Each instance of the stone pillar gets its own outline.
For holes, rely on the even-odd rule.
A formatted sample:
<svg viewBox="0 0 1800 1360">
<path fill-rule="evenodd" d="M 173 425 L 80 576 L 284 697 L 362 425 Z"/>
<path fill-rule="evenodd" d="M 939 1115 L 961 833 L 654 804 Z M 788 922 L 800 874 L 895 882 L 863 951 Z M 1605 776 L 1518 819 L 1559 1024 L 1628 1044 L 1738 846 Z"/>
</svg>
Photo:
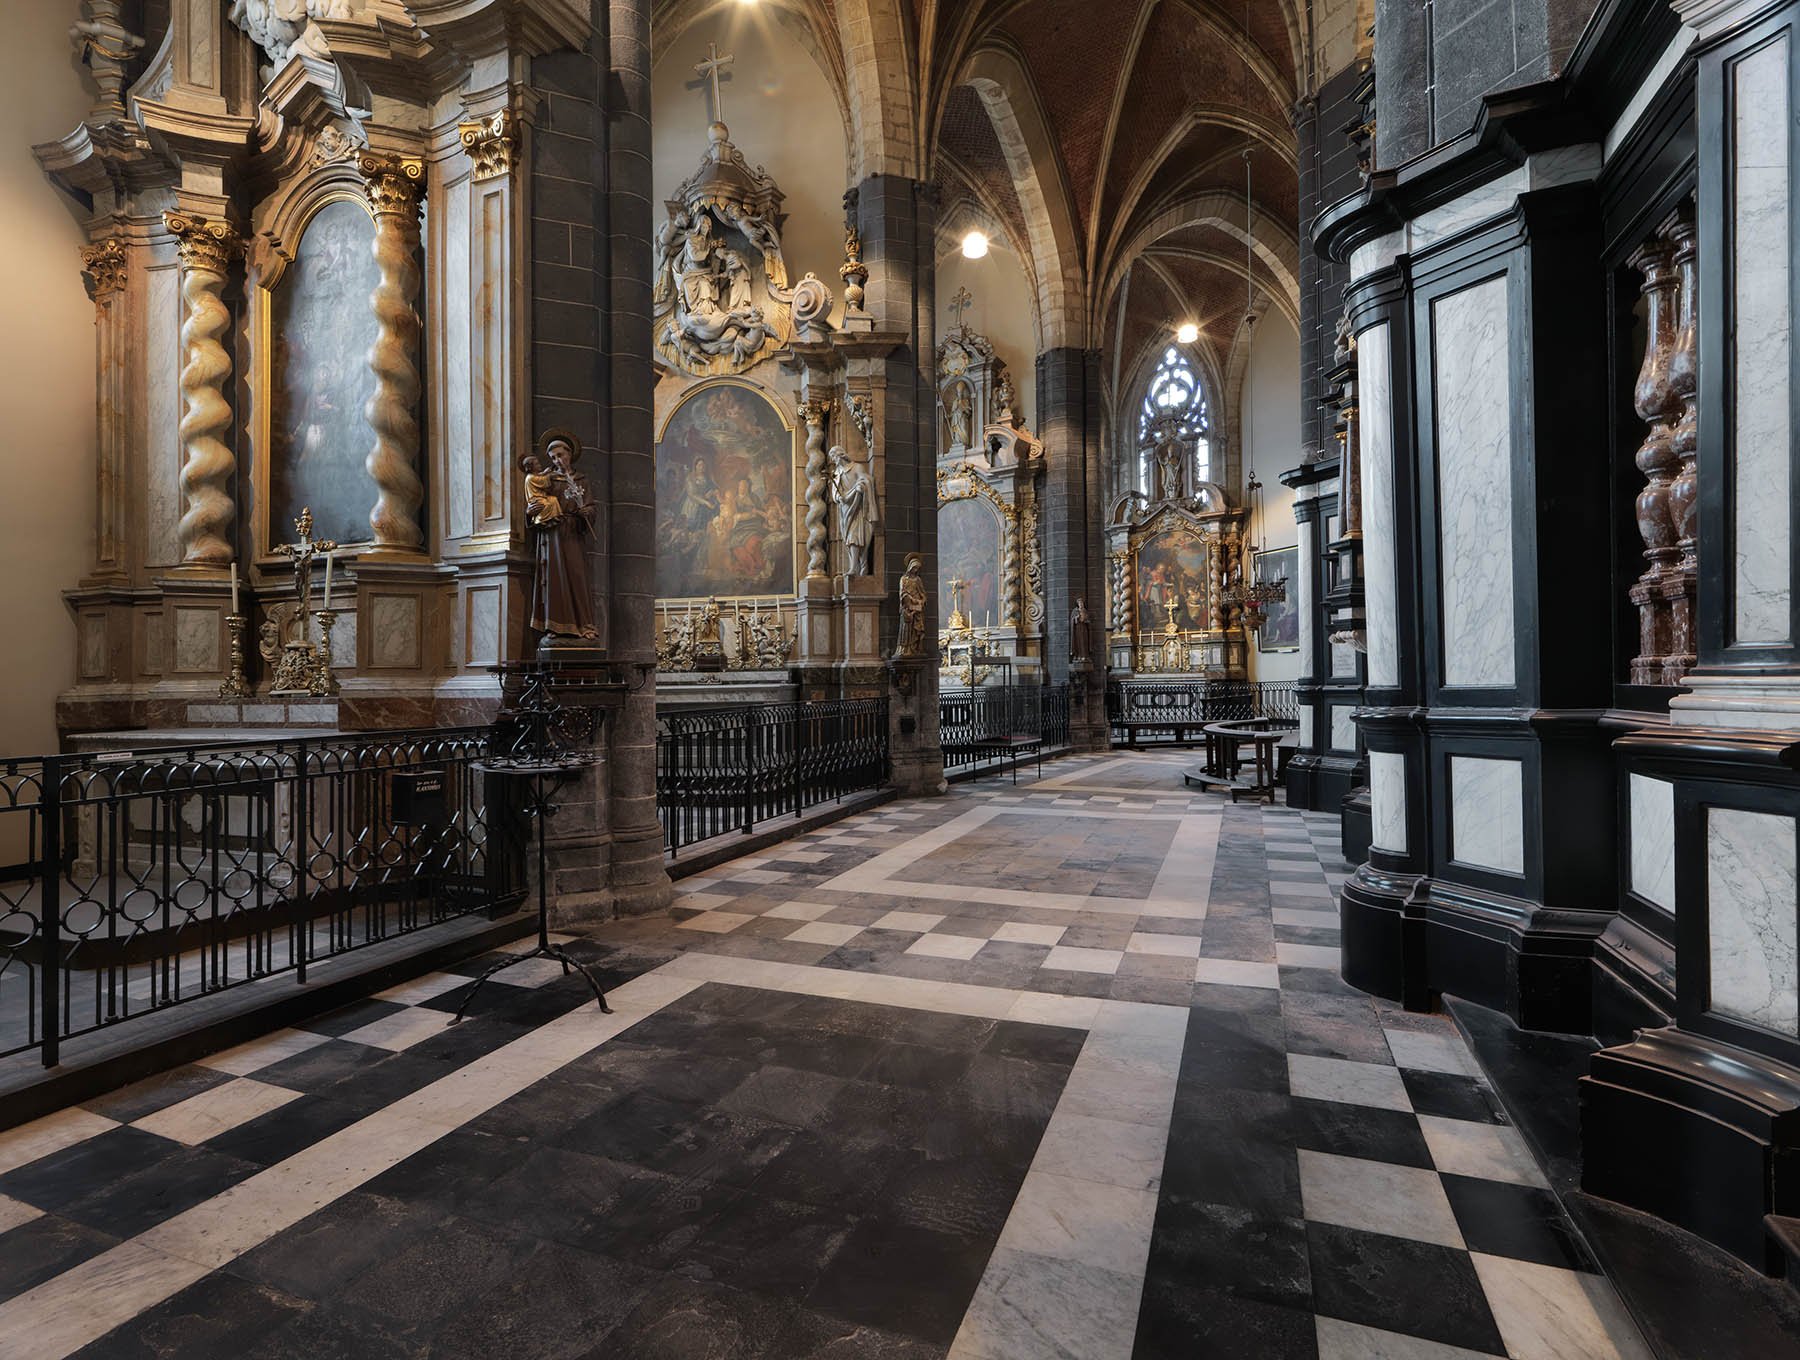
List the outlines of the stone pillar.
<svg viewBox="0 0 1800 1360">
<path fill-rule="evenodd" d="M 373 251 L 381 277 L 369 300 L 380 330 L 368 357 L 378 385 L 363 410 L 377 440 L 365 463 L 379 495 L 369 517 L 376 549 L 368 557 L 417 555 L 425 545 L 419 518 L 425 491 L 418 469 L 421 442 L 417 411 L 422 387 L 418 365 L 421 325 L 416 305 L 423 276 L 418 263 L 420 210 L 425 189 L 425 162 L 417 156 L 365 151 L 355 159 L 376 224 Z"/>
<path fill-rule="evenodd" d="M 837 653 L 834 648 L 829 553 L 832 507 L 829 496 L 830 471 L 826 451 L 833 404 L 829 397 L 811 397 L 799 403 L 798 411 L 806 428 L 807 569 L 797 589 L 797 657 L 809 667 L 826 667 Z"/>
<path fill-rule="evenodd" d="M 1097 665 L 1084 672 L 1070 671 L 1070 619 L 1074 598 L 1084 599 L 1090 620 L 1108 617 L 1111 586 L 1104 546 L 1104 477 L 1101 464 L 1099 352 L 1062 346 L 1037 356 L 1038 418 L 1045 451 L 1046 479 L 1040 528 L 1046 564 L 1046 675 L 1051 681 L 1071 681 L 1071 742 L 1079 751 L 1107 748 L 1104 696 L 1105 670 Z"/>
<path fill-rule="evenodd" d="M 184 316 L 182 328 L 183 364 L 179 381 L 184 410 L 178 431 L 184 453 L 180 481 L 188 506 L 178 525 L 184 567 L 224 568 L 233 558 L 229 537 L 235 520 L 234 483 L 237 460 L 224 438 L 234 418 L 224 392 L 233 366 L 222 340 L 230 324 L 230 314 L 221 298 L 231 260 L 242 252 L 241 236 L 230 222 L 177 211 L 166 211 L 163 221 L 178 243 Z"/>
<path fill-rule="evenodd" d="M 128 576 L 128 463 L 131 433 L 129 403 L 131 365 L 127 324 L 127 244 L 123 236 L 112 236 L 81 249 L 84 282 L 96 308 L 97 411 L 95 547 L 92 575 L 83 584 L 97 584 L 125 580 Z"/>
<path fill-rule="evenodd" d="M 935 252 L 936 206 L 933 188 L 904 176 L 876 175 L 864 180 L 855 193 L 869 279 L 865 303 L 878 331 L 901 333 L 908 337 L 878 364 L 882 396 L 879 436 L 884 464 L 881 488 L 882 546 L 879 563 L 884 591 L 879 653 L 891 656 L 898 637 L 898 587 L 909 554 L 919 553 L 927 580 L 935 582 L 938 568 L 936 523 Z M 914 667 L 903 687 L 890 680 L 890 744 L 895 785 L 907 793 L 936 793 L 945 789 L 939 731 L 939 691 L 935 667 Z M 935 640 L 939 628 L 935 587 L 926 596 L 926 637 Z"/>
<path fill-rule="evenodd" d="M 1673 449 L 1673 427 L 1682 407 L 1669 382 L 1675 335 L 1676 274 L 1669 244 L 1653 238 L 1635 252 L 1628 264 L 1642 275 L 1642 291 L 1646 304 L 1646 345 L 1634 392 L 1634 410 L 1650 427 L 1635 457 L 1647 482 L 1636 498 L 1637 526 L 1645 548 L 1646 569 L 1628 593 L 1639 611 L 1640 651 L 1629 668 L 1633 685 L 1662 684 L 1664 657 L 1670 650 L 1669 606 L 1662 589 L 1678 554 L 1676 533 L 1669 511 L 1669 488 L 1679 464 Z"/>
</svg>

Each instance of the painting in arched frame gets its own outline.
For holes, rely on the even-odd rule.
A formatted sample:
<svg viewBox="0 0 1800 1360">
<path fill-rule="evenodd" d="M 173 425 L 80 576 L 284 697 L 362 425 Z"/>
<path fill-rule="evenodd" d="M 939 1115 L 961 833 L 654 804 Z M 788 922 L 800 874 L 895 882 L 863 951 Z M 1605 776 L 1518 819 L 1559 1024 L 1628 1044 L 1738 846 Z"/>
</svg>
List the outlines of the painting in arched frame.
<svg viewBox="0 0 1800 1360">
<path fill-rule="evenodd" d="M 1137 550 L 1135 566 L 1138 629 L 1142 632 L 1162 632 L 1172 612 L 1178 631 L 1206 631 L 1213 627 L 1209 598 L 1210 553 L 1208 545 L 1189 532 L 1165 531 L 1143 542 Z"/>
<path fill-rule="evenodd" d="M 779 409 L 756 389 L 742 382 L 719 382 L 696 386 L 672 413 L 656 446 L 657 543 L 656 592 L 663 599 L 789 595 L 795 590 L 794 435 Z"/>
<path fill-rule="evenodd" d="M 345 196 L 327 201 L 307 220 L 291 262 L 278 279 L 272 293 L 268 491 L 271 542 L 291 541 L 295 522 L 304 507 L 312 510 L 314 538 L 360 544 L 371 539 L 369 517 L 377 492 L 364 467 L 375 438 L 363 411 L 377 384 L 369 359 L 379 328 L 368 301 L 380 278 L 373 256 L 374 223 L 365 205 Z"/>
<path fill-rule="evenodd" d="M 940 622 L 948 623 L 952 610 L 950 581 L 957 578 L 967 585 L 964 606 L 974 626 L 999 625 L 1005 621 L 1001 605 L 1002 527 L 998 513 L 979 496 L 941 502 L 938 511 L 938 597 Z"/>
</svg>

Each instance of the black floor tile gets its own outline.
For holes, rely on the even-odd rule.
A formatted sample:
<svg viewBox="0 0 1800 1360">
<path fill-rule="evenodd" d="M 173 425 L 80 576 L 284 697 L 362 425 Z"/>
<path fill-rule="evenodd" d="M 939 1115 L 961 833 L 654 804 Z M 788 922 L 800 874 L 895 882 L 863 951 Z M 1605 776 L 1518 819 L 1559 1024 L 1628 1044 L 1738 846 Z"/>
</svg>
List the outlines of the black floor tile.
<svg viewBox="0 0 1800 1360">
<path fill-rule="evenodd" d="M 255 1080 L 297 1091 L 320 1094 L 338 1082 L 357 1074 L 393 1055 L 390 1050 L 334 1039 L 265 1067 L 255 1074 Z"/>
<path fill-rule="evenodd" d="M 1444 1173 L 1440 1178 L 1469 1250 L 1570 1269 L 1594 1271 L 1598 1268 L 1585 1246 L 1580 1241 L 1555 1196 L 1548 1189 Z"/>
<path fill-rule="evenodd" d="M 400 1012 L 408 1008 L 405 1003 L 378 999 L 370 997 L 302 1022 L 299 1027 L 314 1033 L 334 1037 L 340 1037 L 375 1021 Z"/>
<path fill-rule="evenodd" d="M 943 1348 L 914 1338 L 835 1318 L 823 1313 L 801 1309 L 766 1354 L 770 1360 L 942 1360 Z"/>
<path fill-rule="evenodd" d="M 1304 1310 L 1310 1308 L 1311 1290 L 1307 1240 L 1304 1221 L 1298 1218 L 1267 1218 L 1231 1206 L 1165 1198 L 1158 1207 L 1147 1267 L 1147 1278 L 1188 1286 L 1200 1285 L 1232 1296 Z"/>
<path fill-rule="evenodd" d="M 453 1213 L 468 1199 L 517 1165 L 520 1158 L 519 1145 L 513 1140 L 465 1127 L 450 1132 L 366 1182 L 363 1188 L 373 1194 L 392 1198 L 416 1209 L 445 1214 Z"/>
<path fill-rule="evenodd" d="M 1292 1103 L 1292 1128 L 1296 1146 L 1314 1151 L 1423 1168 L 1434 1166 L 1415 1114 L 1341 1102 L 1295 1098 Z"/>
<path fill-rule="evenodd" d="M 127 1124 L 234 1078 L 228 1073 L 197 1065 L 184 1065 L 82 1103 L 84 1109 Z"/>
<path fill-rule="evenodd" d="M 0 1303 L 15 1296 L 117 1245 L 114 1237 L 54 1214 L 44 1214 L 8 1231 L 0 1240 Z"/>
<path fill-rule="evenodd" d="M 843 1319 L 947 1346 L 953 1339 L 991 1253 L 991 1239 L 951 1235 L 870 1217 L 862 1220 L 836 1254 L 806 1302 L 809 1307 Z"/>
<path fill-rule="evenodd" d="M 682 1177 L 697 1177 L 740 1187 L 747 1186 L 796 1134 L 794 1129 L 758 1119 L 664 1101 L 633 1091 L 604 1107 L 569 1130 L 557 1141 L 575 1150 Z"/>
<path fill-rule="evenodd" d="M 907 1042 L 891 1041 L 882 1044 L 871 1061 L 861 1074 L 861 1079 L 874 1082 L 900 1085 L 930 1090 L 945 1088 L 957 1082 L 969 1068 L 975 1055 L 974 1050 L 945 1049 Z"/>
<path fill-rule="evenodd" d="M 493 1180 L 461 1197 L 455 1208 L 462 1217 L 523 1235 L 540 1237 L 577 1246 L 589 1246 L 597 1230 L 602 1229 L 628 1184 L 641 1171 L 636 1167 L 555 1147 L 514 1144 L 516 1150 Z"/>
<path fill-rule="evenodd" d="M 1401 1074 L 1415 1111 L 1419 1114 L 1486 1123 L 1505 1123 L 1497 1100 L 1491 1091 L 1474 1077 L 1409 1069 L 1402 1069 Z"/>
<path fill-rule="evenodd" d="M 530 1240 L 510 1237 L 480 1224 L 450 1217 L 400 1250 L 387 1254 L 350 1279 L 335 1298 L 348 1310 L 375 1318 L 392 1334 L 428 1339 L 473 1298 L 511 1279 L 534 1246 Z"/>
<path fill-rule="evenodd" d="M 773 1349 L 779 1337 L 791 1327 L 799 1311 L 795 1303 L 671 1275 L 658 1282 L 644 1294 L 630 1313 L 587 1354 L 594 1360 L 751 1360 L 775 1360 L 779 1353 Z"/>
<path fill-rule="evenodd" d="M 823 1135 L 803 1130 L 768 1164 L 749 1187 L 758 1194 L 858 1213 L 874 1201 L 885 1180 L 900 1173 L 923 1159 L 924 1153 L 888 1143 Z"/>
<path fill-rule="evenodd" d="M 74 1354 L 82 1360 L 158 1360 L 177 1355 L 187 1360 L 221 1360 L 242 1355 L 250 1344 L 308 1312 L 306 1301 L 216 1271 L 150 1308 Z"/>
<path fill-rule="evenodd" d="M 663 1100 L 681 1104 L 710 1105 L 731 1093 L 759 1070 L 756 1064 L 744 1060 L 717 1056 L 704 1048 L 686 1051 L 656 1046 L 608 1044 L 585 1056 L 583 1076 L 597 1076 L 621 1090 L 642 1090 Z"/>
<path fill-rule="evenodd" d="M 1318 1313 L 1389 1331 L 1422 1337 L 1488 1354 L 1506 1353 L 1467 1251 L 1315 1222 L 1307 1224 L 1314 1305 Z"/>
<path fill-rule="evenodd" d="M 456 1306 L 433 1333 L 429 1348 L 430 1360 L 496 1360 L 496 1356 L 535 1360 L 562 1360 L 590 1353 L 596 1340 L 616 1328 L 659 1281 L 658 1274 L 624 1261 L 595 1255 L 555 1241 L 536 1244 L 492 1288 Z"/>
<path fill-rule="evenodd" d="M 55 1211 L 86 1196 L 98 1187 L 130 1176 L 187 1150 L 175 1141 L 129 1127 L 116 1127 L 0 1175 L 0 1193 L 38 1208 Z"/>
<path fill-rule="evenodd" d="M 941 1159 L 917 1159 L 893 1171 L 882 1184 L 878 1202 L 880 1214 L 899 1223 L 955 1235 L 999 1237 L 1023 1179 L 1023 1167 L 991 1157 L 961 1156 Z"/>
<path fill-rule="evenodd" d="M 803 1300 L 850 1234 L 856 1220 L 841 1210 L 745 1193 L 723 1208 L 687 1250 L 673 1262 L 672 1272 L 689 1279 L 714 1282 L 796 1302 Z"/>
<path fill-rule="evenodd" d="M 716 1104 L 718 1111 L 800 1129 L 815 1124 L 845 1084 L 844 1079 L 816 1072 L 771 1065 L 758 1069 Z"/>
<path fill-rule="evenodd" d="M 132 1237 L 233 1186 L 262 1169 L 256 1164 L 202 1148 L 178 1147 L 175 1151 L 144 1168 L 123 1176 L 109 1175 L 87 1187 L 88 1193 L 60 1208 L 65 1217 L 122 1239 Z"/>
<path fill-rule="evenodd" d="M 592 1221 L 579 1247 L 649 1268 L 665 1268 L 693 1246 L 718 1217 L 746 1193 L 734 1187 L 702 1179 L 680 1179 L 657 1172 L 640 1171 L 622 1187 L 612 1208 Z"/>
<path fill-rule="evenodd" d="M 231 1262 L 226 1268 L 232 1274 L 289 1295 L 323 1303 L 387 1259 L 405 1251 L 435 1230 L 446 1215 L 428 1206 L 418 1206 L 365 1191 L 352 1191 Z"/>
<path fill-rule="evenodd" d="M 268 1167 L 368 1116 L 368 1111 L 320 1096 L 304 1095 L 216 1136 L 203 1145 L 210 1150 Z"/>
<path fill-rule="evenodd" d="M 1147 1281 L 1140 1306 L 1133 1356 L 1135 1360 L 1301 1360 L 1317 1360 L 1314 1315 L 1308 1310 L 1284 1307 L 1186 1281 L 1157 1276 Z"/>
</svg>

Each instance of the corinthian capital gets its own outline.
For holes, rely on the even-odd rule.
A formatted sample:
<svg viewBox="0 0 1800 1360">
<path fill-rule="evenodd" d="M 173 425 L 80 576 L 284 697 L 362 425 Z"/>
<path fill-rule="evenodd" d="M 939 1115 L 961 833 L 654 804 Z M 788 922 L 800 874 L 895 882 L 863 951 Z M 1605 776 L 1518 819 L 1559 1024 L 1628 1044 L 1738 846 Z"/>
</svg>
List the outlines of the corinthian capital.
<svg viewBox="0 0 1800 1360">
<path fill-rule="evenodd" d="M 205 270 L 222 275 L 228 272 L 230 261 L 243 252 L 243 242 L 234 225 L 224 219 L 211 219 L 195 214 L 166 209 L 163 219 L 166 229 L 176 237 L 180 262 L 184 268 Z"/>
<path fill-rule="evenodd" d="M 511 171 L 518 142 L 515 119 L 511 110 L 503 108 L 482 118 L 459 123 L 458 129 L 460 140 L 472 162 L 471 178 L 477 182 L 506 176 Z"/>
<path fill-rule="evenodd" d="M 90 298 L 98 303 L 124 289 L 127 275 L 127 251 L 124 239 L 120 237 L 111 237 L 81 248 L 80 253 L 85 286 Z"/>
<path fill-rule="evenodd" d="M 364 182 L 369 206 L 376 216 L 395 216 L 417 221 L 425 188 L 425 162 L 421 157 L 397 153 L 363 150 L 356 154 L 355 165 Z"/>
</svg>

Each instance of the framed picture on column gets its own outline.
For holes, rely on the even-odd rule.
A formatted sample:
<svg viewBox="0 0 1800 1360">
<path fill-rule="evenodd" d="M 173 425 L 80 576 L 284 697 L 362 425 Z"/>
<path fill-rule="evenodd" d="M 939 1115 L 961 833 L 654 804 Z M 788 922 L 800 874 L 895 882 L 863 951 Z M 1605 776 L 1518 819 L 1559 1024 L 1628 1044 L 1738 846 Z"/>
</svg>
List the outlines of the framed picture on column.
<svg viewBox="0 0 1800 1360">
<path fill-rule="evenodd" d="M 1298 546 L 1291 546 L 1256 553 L 1253 562 L 1254 579 L 1259 583 L 1283 579 L 1287 582 L 1286 599 L 1267 605 L 1265 620 L 1258 633 L 1258 651 L 1265 653 L 1297 651 L 1299 646 L 1299 613 Z"/>
</svg>

